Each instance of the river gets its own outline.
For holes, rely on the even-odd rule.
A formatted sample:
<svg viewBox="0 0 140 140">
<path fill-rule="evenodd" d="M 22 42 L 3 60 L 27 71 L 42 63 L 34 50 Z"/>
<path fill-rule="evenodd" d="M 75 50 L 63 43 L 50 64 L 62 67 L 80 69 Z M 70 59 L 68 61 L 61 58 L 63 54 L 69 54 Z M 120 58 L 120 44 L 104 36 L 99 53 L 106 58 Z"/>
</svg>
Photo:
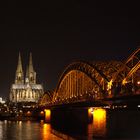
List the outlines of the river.
<svg viewBox="0 0 140 140">
<path fill-rule="evenodd" d="M 112 137 L 113 135 L 113 139 L 117 140 L 116 135 L 119 139 L 124 140 L 130 140 L 130 136 L 134 136 L 137 140 L 140 139 L 140 118 L 140 111 L 138 110 L 120 110 L 111 112 L 113 111 L 107 113 L 105 109 L 95 109 L 93 113 L 93 122 L 85 126 L 80 125 L 78 126 L 75 124 L 68 126 L 63 124 L 54 126 L 50 124 L 44 123 L 44 121 L 37 122 L 33 121 L 10 121 L 4 120 L 6 121 L 0 121 L 0 140 L 99 140 L 99 139 L 104 137 L 105 140 L 106 140 L 110 139 L 106 137 L 107 135 Z M 127 139 L 123 138 L 126 137 L 127 135 Z M 134 138 L 131 139 L 134 140 Z"/>
<path fill-rule="evenodd" d="M 38 123 L 40 122 L 23 121 L 25 122 L 19 121 L 16 122 L 12 121 L 0 121 L 0 140 L 60 140 L 58 139 L 62 140 L 63 139 L 57 136 L 51 132 L 51 126 L 50 124 L 46 124 L 42 122 Z"/>
</svg>

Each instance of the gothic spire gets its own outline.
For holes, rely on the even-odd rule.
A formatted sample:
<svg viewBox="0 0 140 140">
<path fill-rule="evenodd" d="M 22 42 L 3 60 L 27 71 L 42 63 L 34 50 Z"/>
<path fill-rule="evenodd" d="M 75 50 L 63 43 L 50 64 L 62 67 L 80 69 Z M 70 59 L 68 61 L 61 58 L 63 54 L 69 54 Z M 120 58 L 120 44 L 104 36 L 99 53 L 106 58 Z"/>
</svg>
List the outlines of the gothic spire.
<svg viewBox="0 0 140 140">
<path fill-rule="evenodd" d="M 27 74 L 28 72 L 27 78 L 29 79 L 29 83 L 36 83 L 36 72 L 34 71 L 32 59 L 32 53 L 30 53 L 29 64 Z"/>
<path fill-rule="evenodd" d="M 18 72 L 22 73 L 23 72 L 22 65 L 20 51 L 19 54 L 17 69 L 16 72 Z"/>
<path fill-rule="evenodd" d="M 30 53 L 29 64 L 29 73 L 34 72 L 32 59 L 32 53 Z"/>
<path fill-rule="evenodd" d="M 16 72 L 15 83 L 23 83 L 24 82 L 23 71 L 22 67 L 21 56 L 19 52 L 19 54 L 18 63 Z"/>
</svg>

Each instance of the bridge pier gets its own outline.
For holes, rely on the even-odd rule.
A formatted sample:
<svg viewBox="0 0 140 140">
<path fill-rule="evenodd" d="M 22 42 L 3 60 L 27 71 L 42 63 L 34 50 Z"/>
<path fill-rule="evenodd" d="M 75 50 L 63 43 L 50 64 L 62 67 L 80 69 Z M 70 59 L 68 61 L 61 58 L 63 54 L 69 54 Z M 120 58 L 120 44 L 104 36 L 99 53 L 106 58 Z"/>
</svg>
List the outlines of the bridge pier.
<svg viewBox="0 0 140 140">
<path fill-rule="evenodd" d="M 72 133 L 76 132 L 75 131 L 75 130 L 81 133 L 85 133 L 87 128 L 87 124 L 91 122 L 92 122 L 92 115 L 89 113 L 88 108 L 61 108 L 57 109 L 59 108 L 55 108 L 51 110 L 51 120 L 52 128 L 53 126 L 55 130 L 56 129 L 60 131 L 67 131 L 65 132 L 73 131 Z"/>
<path fill-rule="evenodd" d="M 86 108 L 53 108 L 51 111 L 51 119 L 49 118 L 53 128 L 59 131 L 61 131 L 68 134 L 73 134 L 77 133 L 81 135 L 91 135 L 92 132 L 92 137 L 100 137 L 123 138 L 127 138 L 131 137 L 132 138 L 137 137 L 135 138 L 139 137 L 140 131 L 139 126 L 140 128 L 140 112 L 139 108 L 120 108 L 112 109 L 94 108 L 93 110 Z"/>
<path fill-rule="evenodd" d="M 46 123 L 50 123 L 51 121 L 51 110 L 49 109 L 45 109 L 45 111 L 44 109 L 45 114 L 44 118 L 45 116 L 44 120 Z"/>
<path fill-rule="evenodd" d="M 119 138 L 139 138 L 140 136 L 140 128 L 139 130 L 140 124 L 140 110 L 136 107 L 134 108 L 125 108 L 107 109 L 94 109 L 93 112 L 93 120 L 92 129 L 93 137 L 102 137 Z"/>
</svg>

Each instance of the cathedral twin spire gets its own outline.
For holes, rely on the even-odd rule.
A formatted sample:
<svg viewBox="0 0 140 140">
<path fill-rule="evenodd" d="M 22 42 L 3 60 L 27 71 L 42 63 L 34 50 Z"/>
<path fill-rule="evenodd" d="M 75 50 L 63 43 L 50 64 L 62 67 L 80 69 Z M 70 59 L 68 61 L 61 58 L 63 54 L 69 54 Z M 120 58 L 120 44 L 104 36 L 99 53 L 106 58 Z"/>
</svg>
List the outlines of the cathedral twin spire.
<svg viewBox="0 0 140 140">
<path fill-rule="evenodd" d="M 23 68 L 22 67 L 21 56 L 19 52 L 19 54 L 18 63 L 16 72 L 15 83 L 18 83 L 16 84 L 21 83 L 22 83 L 23 85 L 24 81 Z"/>
<path fill-rule="evenodd" d="M 25 83 L 35 84 L 36 82 L 36 73 L 33 68 L 32 58 L 32 54 L 30 52 L 29 65 L 27 67 L 25 81 Z M 19 54 L 18 63 L 16 72 L 15 83 L 18 84 L 23 84 L 24 82 L 24 74 L 22 65 L 21 56 L 19 52 Z"/>
</svg>

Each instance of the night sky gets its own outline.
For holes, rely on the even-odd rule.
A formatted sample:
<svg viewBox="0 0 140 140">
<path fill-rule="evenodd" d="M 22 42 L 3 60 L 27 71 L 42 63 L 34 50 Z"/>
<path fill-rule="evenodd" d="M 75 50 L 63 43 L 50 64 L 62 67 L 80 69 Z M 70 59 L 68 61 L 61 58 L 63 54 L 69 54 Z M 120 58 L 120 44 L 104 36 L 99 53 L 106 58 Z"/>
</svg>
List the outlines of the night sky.
<svg viewBox="0 0 140 140">
<path fill-rule="evenodd" d="M 32 52 L 34 68 L 37 73 L 38 83 L 43 83 L 45 90 L 51 90 L 55 88 L 60 75 L 68 64 L 76 60 L 113 60 L 111 59 L 120 60 L 125 60 L 135 49 L 139 47 L 140 35 L 140 19 L 139 4 L 119 1 L 91 1 L 93 2 L 79 1 L 53 1 L 45 2 L 21 3 L 17 3 L 13 1 L 1 5 L 0 12 L 0 96 L 5 98 L 9 96 L 10 85 L 14 82 L 19 50 L 20 51 L 25 72 L 27 61 L 28 63 L 29 52 Z"/>
</svg>

